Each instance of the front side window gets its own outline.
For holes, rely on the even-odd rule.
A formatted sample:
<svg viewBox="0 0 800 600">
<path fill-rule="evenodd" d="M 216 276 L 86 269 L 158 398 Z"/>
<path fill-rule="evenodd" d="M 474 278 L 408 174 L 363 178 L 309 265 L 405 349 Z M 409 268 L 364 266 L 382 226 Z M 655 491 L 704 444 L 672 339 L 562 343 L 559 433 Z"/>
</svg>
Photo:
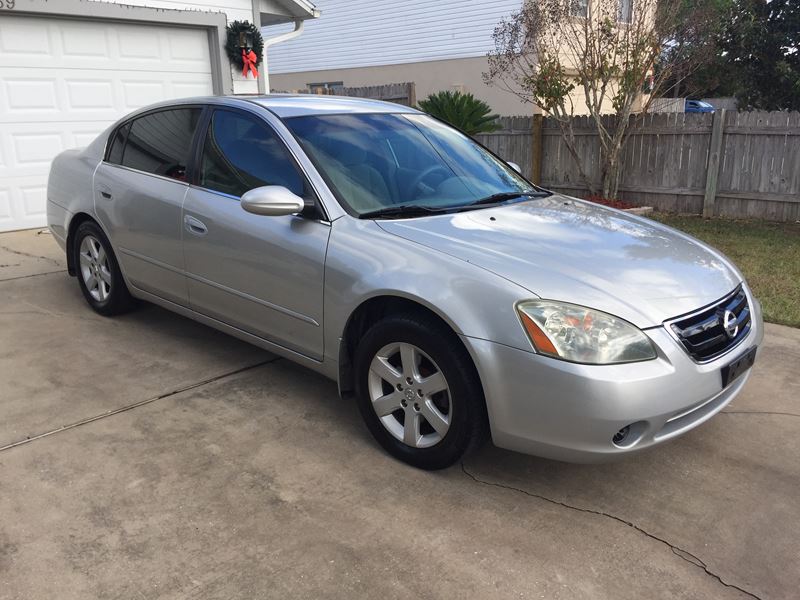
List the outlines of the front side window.
<svg viewBox="0 0 800 600">
<path fill-rule="evenodd" d="M 186 181 L 186 171 L 193 137 L 201 112 L 199 108 L 180 108 L 151 113 L 133 120 L 130 126 L 120 165 L 181 181 Z"/>
<path fill-rule="evenodd" d="M 273 185 L 284 186 L 298 196 L 304 197 L 304 181 L 294 164 L 285 146 L 274 131 L 258 119 L 235 112 L 216 110 L 208 129 L 203 147 L 200 170 L 200 186 L 238 197 L 250 190 L 262 186 Z"/>
<path fill-rule="evenodd" d="M 535 188 L 504 163 L 464 134 L 428 116 L 420 114 L 347 114 L 308 116 L 285 119 L 286 124 L 306 150 L 342 202 L 358 215 L 404 205 L 445 210 L 456 209 L 497 194 L 518 194 L 535 193 Z"/>
</svg>

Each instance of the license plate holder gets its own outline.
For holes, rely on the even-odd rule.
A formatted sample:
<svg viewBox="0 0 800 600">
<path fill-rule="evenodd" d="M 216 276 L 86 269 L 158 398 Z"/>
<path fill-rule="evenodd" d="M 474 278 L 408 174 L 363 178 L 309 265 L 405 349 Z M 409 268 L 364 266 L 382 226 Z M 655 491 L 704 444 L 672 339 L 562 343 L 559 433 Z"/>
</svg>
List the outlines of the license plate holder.
<svg viewBox="0 0 800 600">
<path fill-rule="evenodd" d="M 722 383 L 723 389 L 753 366 L 758 348 L 754 346 L 739 358 L 721 369 Z"/>
</svg>

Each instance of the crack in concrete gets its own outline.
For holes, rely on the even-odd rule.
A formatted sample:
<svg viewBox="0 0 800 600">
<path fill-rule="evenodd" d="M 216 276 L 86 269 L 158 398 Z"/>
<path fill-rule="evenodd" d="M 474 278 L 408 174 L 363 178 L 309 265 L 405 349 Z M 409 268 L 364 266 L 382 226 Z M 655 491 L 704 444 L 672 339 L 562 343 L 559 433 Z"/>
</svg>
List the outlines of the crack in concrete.
<svg viewBox="0 0 800 600">
<path fill-rule="evenodd" d="M 686 550 L 674 545 L 666 540 L 651 533 L 632 522 L 612 514 L 599 510 L 574 506 L 561 501 L 552 499 L 545 496 L 512 486 L 500 483 L 483 480 L 468 470 L 462 460 L 461 469 L 464 474 L 477 483 L 488 486 L 496 487 L 519 493 L 574 511 L 604 517 L 625 525 L 633 529 L 649 538 L 666 546 L 677 556 L 683 560 L 701 569 L 708 575 L 727 588 L 733 589 L 756 600 L 762 600 L 758 595 L 731 583 L 724 581 L 721 576 L 711 570 L 703 560 Z"/>
<path fill-rule="evenodd" d="M 768 415 L 784 416 L 795 417 L 800 417 L 800 414 L 786 412 L 772 411 L 738 411 L 723 410 L 720 414 L 745 414 Z"/>
<path fill-rule="evenodd" d="M 274 358 L 243 367 L 209 378 L 180 387 L 156 396 L 101 413 L 61 427 L 16 441 L 0 447 L 1 452 L 59 433 L 137 408 L 162 399 L 168 398 L 186 391 L 198 388 L 231 376 L 279 361 L 280 357 Z"/>
<path fill-rule="evenodd" d="M 61 270 L 53 271 L 41 273 L 37 273 L 33 274 L 0 279 L 0 283 L 36 277 L 67 272 L 66 268 Z"/>
<path fill-rule="evenodd" d="M 30 306 L 34 310 L 0 310 L 0 318 L 7 316 L 32 315 L 42 315 L 55 318 L 63 318 L 75 320 L 81 320 L 94 323 L 102 322 L 106 325 L 116 326 L 120 324 L 120 320 L 103 320 L 104 318 L 90 312 L 83 311 L 79 314 L 70 314 L 59 312 L 55 312 L 39 306 L 28 301 L 23 301 L 23 304 Z"/>
<path fill-rule="evenodd" d="M 64 264 L 62 262 L 55 259 L 44 256 L 37 255 L 13 249 L 8 247 L 9 246 L 0 245 L 0 250 L 4 250 L 10 253 L 21 256 L 25 256 L 31 258 L 39 260 L 43 260 L 49 262 L 58 266 L 62 266 Z"/>
</svg>

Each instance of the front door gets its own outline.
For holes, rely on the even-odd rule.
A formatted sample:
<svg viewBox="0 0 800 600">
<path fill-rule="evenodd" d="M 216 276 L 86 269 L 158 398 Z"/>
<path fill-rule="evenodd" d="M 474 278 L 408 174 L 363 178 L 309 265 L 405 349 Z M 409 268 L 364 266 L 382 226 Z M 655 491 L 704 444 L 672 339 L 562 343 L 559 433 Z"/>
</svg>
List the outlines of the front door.
<svg viewBox="0 0 800 600">
<path fill-rule="evenodd" d="M 138 288 L 179 304 L 188 305 L 188 292 L 185 278 L 182 241 L 182 205 L 188 189 L 187 166 L 194 134 L 201 112 L 200 108 L 187 107 L 162 110 L 146 114 L 123 125 L 117 130 L 104 160 L 96 171 L 94 181 L 95 205 L 99 220 L 108 234 L 128 280 Z"/>
<path fill-rule="evenodd" d="M 184 248 L 190 305 L 196 311 L 315 359 L 321 359 L 323 352 L 322 316 L 324 263 L 330 228 L 328 224 L 315 218 L 296 215 L 276 217 L 253 215 L 242 210 L 239 199 L 247 190 L 266 185 L 282 185 L 301 197 L 312 198 L 312 191 L 276 132 L 257 115 L 228 109 L 218 109 L 213 112 L 204 139 L 197 168 L 197 185 L 189 188 L 184 205 Z"/>
</svg>

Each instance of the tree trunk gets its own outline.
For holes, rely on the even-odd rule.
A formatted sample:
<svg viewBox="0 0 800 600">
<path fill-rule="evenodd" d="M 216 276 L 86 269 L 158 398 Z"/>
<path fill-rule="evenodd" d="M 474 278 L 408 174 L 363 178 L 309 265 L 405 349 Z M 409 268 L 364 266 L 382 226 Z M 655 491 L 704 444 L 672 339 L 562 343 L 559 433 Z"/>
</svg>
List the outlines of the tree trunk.
<svg viewBox="0 0 800 600">
<path fill-rule="evenodd" d="M 596 195 L 597 193 L 594 183 L 587 174 L 585 170 L 579 155 L 578 155 L 575 137 L 572 127 L 574 117 L 570 117 L 567 124 L 560 120 L 558 122 L 560 130 L 561 136 L 577 168 L 579 176 L 589 190 L 591 195 Z"/>
<path fill-rule="evenodd" d="M 602 175 L 603 197 L 607 199 L 616 200 L 618 194 L 620 170 L 619 157 L 621 146 L 611 148 L 605 159 Z"/>
</svg>

